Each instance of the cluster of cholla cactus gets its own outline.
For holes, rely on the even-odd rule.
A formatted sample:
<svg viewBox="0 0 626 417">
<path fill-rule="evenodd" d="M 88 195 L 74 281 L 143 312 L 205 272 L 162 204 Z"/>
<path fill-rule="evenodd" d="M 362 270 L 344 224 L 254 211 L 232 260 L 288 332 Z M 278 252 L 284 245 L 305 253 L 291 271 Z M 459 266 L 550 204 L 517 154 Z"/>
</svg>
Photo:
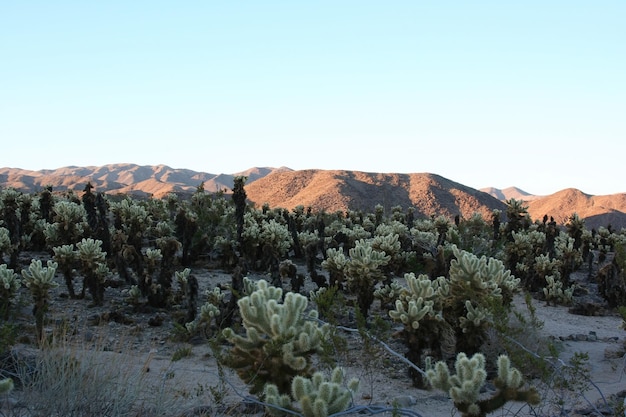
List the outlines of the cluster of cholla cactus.
<svg viewBox="0 0 626 417">
<path fill-rule="evenodd" d="M 325 417 L 339 413 L 347 409 L 353 401 L 353 396 L 359 387 L 359 379 L 353 378 L 345 384 L 343 368 L 337 367 L 332 370 L 330 380 L 323 372 L 315 372 L 310 378 L 301 376 L 294 377 L 291 384 L 291 391 L 287 394 L 281 393 L 277 386 L 270 383 L 265 385 L 263 395 L 268 413 L 273 416 L 286 416 L 298 413 L 306 417 Z"/>
<path fill-rule="evenodd" d="M 231 328 L 224 329 L 223 335 L 233 345 L 227 357 L 226 365 L 234 369 L 242 380 L 251 386 L 250 392 L 254 394 L 261 393 L 266 383 L 274 383 L 279 393 L 286 394 L 290 392 L 293 378 L 297 376 L 311 377 L 313 373 L 312 356 L 322 351 L 324 342 L 329 330 L 328 325 L 320 325 L 317 320 L 317 310 L 306 311 L 309 300 L 304 296 L 289 291 L 283 299 L 283 290 L 270 285 L 261 279 L 256 285 L 257 289 L 237 302 L 245 331 L 245 335 L 239 335 Z"/>
<path fill-rule="evenodd" d="M 375 298 L 374 294 L 377 285 L 386 279 L 381 267 L 388 264 L 391 257 L 382 251 L 375 250 L 371 241 L 360 239 L 355 242 L 355 246 L 348 251 L 350 257 L 345 257 L 342 249 L 329 248 L 327 251 L 327 256 L 326 260 L 322 262 L 322 267 L 329 270 L 331 274 L 331 284 L 341 285 L 344 280 L 348 291 L 356 296 L 359 311 L 362 317 L 367 317 L 370 308 Z"/>
<path fill-rule="evenodd" d="M 453 327 L 457 334 L 457 352 L 464 352 L 472 354 L 478 351 L 485 340 L 486 332 L 489 327 L 493 309 L 497 305 L 508 307 L 512 301 L 513 295 L 518 289 L 520 279 L 513 276 L 500 260 L 484 256 L 480 257 L 454 247 L 453 251 L 456 257 L 450 262 L 449 281 L 449 297 L 445 300 L 446 305 L 444 314 L 447 320 Z"/>
<path fill-rule="evenodd" d="M 460 351 L 475 353 L 479 351 L 491 326 L 493 308 L 497 305 L 507 307 L 512 300 L 513 294 L 517 289 L 519 282 L 504 266 L 502 262 L 493 258 L 479 257 L 453 246 L 452 251 L 456 257 L 450 261 L 449 276 L 442 276 L 432 279 L 426 275 L 405 274 L 407 287 L 401 291 L 395 303 L 395 308 L 389 311 L 390 318 L 404 325 L 401 335 L 408 348 L 407 357 L 416 364 L 421 364 L 422 353 L 426 351 L 441 358 L 449 357 Z M 414 383 L 419 387 L 422 383 L 421 374 L 412 373 Z"/>
<path fill-rule="evenodd" d="M 445 277 L 441 277 L 434 280 L 425 275 L 416 276 L 412 273 L 406 273 L 405 278 L 407 286 L 400 289 L 393 309 L 389 310 L 389 316 L 395 321 L 402 323 L 403 329 L 400 334 L 408 349 L 406 356 L 413 363 L 421 365 L 422 351 L 427 350 L 431 352 L 437 351 L 437 357 L 445 357 L 448 351 L 455 349 L 455 337 L 449 325 L 443 318 L 444 299 L 449 295 L 449 284 Z M 410 374 L 416 386 L 423 386 L 421 374 L 411 369 Z"/>
<path fill-rule="evenodd" d="M 501 354 L 497 361 L 497 376 L 493 382 L 496 391 L 486 397 L 481 394 L 487 379 L 487 373 L 485 369 L 485 358 L 483 354 L 477 353 L 470 358 L 462 352 L 457 355 L 455 366 L 455 374 L 451 375 L 447 365 L 443 360 L 434 364 L 427 360 L 426 373 L 426 378 L 433 387 L 448 393 L 453 401 L 455 406 L 461 413 L 463 417 L 483 417 L 501 408 L 509 401 L 525 402 L 534 405 L 539 404 L 540 396 L 533 387 L 526 387 L 522 375 L 518 369 L 511 367 L 509 357 Z"/>
<path fill-rule="evenodd" d="M 51 248 L 58 246 L 77 243 L 84 235 L 85 230 L 88 226 L 87 219 L 87 213 L 84 207 L 77 203 L 70 201 L 63 200 L 57 202 L 53 207 L 53 222 L 47 224 L 44 232 L 46 240 L 46 244 Z"/>
<path fill-rule="evenodd" d="M 53 280 L 58 266 L 54 261 L 48 261 L 45 268 L 41 261 L 33 259 L 27 270 L 25 269 L 21 271 L 24 279 L 24 283 L 31 293 L 34 302 L 33 313 L 35 317 L 37 337 L 37 341 L 43 341 L 44 332 L 43 331 L 45 319 L 49 304 L 49 290 L 59 285 Z"/>
</svg>

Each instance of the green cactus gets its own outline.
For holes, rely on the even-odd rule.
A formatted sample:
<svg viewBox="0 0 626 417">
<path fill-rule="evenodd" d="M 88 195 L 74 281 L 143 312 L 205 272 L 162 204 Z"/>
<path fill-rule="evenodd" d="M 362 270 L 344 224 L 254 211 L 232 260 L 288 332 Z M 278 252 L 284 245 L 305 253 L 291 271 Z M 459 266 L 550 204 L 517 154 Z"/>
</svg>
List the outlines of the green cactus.
<svg viewBox="0 0 626 417">
<path fill-rule="evenodd" d="M 457 337 L 457 352 L 465 352 L 471 354 L 478 352 L 486 336 L 486 332 L 490 325 L 493 307 L 497 305 L 508 308 L 519 283 L 519 279 L 512 276 L 501 261 L 494 258 L 478 257 L 470 253 L 453 247 L 453 252 L 456 258 L 452 260 L 450 266 L 449 289 L 450 297 L 447 297 L 444 308 L 444 316 L 456 331 Z"/>
<path fill-rule="evenodd" d="M 292 379 L 298 375 L 308 377 L 313 373 L 311 359 L 312 355 L 323 351 L 323 342 L 329 330 L 328 325 L 320 325 L 316 320 L 318 316 L 316 309 L 306 313 L 308 299 L 300 294 L 289 292 L 281 303 L 283 293 L 282 289 L 271 286 L 263 279 L 257 282 L 257 289 L 249 295 L 240 299 L 238 305 L 244 327 L 246 331 L 245 335 L 237 335 L 232 328 L 224 328 L 223 335 L 233 345 L 225 364 L 234 369 L 244 382 L 251 385 L 250 391 L 253 395 L 262 392 L 264 385 L 269 382 L 274 383 L 281 393 L 289 393 Z"/>
<path fill-rule="evenodd" d="M 487 375 L 485 368 L 485 357 L 480 352 L 469 358 L 462 352 L 457 355 L 455 366 L 456 375 L 451 375 L 445 362 L 441 361 L 434 364 L 427 360 L 426 377 L 432 386 L 448 393 L 453 401 L 455 406 L 461 413 L 463 417 L 483 417 L 502 407 L 509 401 L 520 401 L 535 405 L 539 403 L 540 397 L 534 387 L 524 388 L 524 381 L 520 371 L 510 366 L 510 359 L 505 355 L 501 355 L 497 362 L 497 377 L 493 382 L 497 390 L 488 397 L 481 397 L 480 393 L 486 381 Z"/>
<path fill-rule="evenodd" d="M 367 318 L 369 309 L 374 300 L 374 293 L 376 285 L 383 280 L 384 276 L 380 268 L 388 263 L 391 257 L 383 252 L 376 251 L 368 241 L 361 239 L 355 242 L 355 247 L 349 250 L 350 259 L 345 268 L 348 289 L 351 293 L 356 294 L 358 307 L 363 318 Z"/>
<path fill-rule="evenodd" d="M 21 272 L 24 279 L 24 283 L 30 291 L 34 301 L 33 314 L 35 317 L 37 337 L 37 341 L 43 341 L 43 327 L 45 319 L 45 315 L 48 309 L 49 294 L 49 290 L 59 285 L 54 281 L 54 277 L 58 264 L 52 260 L 47 261 L 47 267 L 43 267 L 42 261 L 33 259 L 30 264 L 28 270 L 22 270 Z"/>
<path fill-rule="evenodd" d="M 44 233 L 47 245 L 51 248 L 58 246 L 70 244 L 74 244 L 79 241 L 88 227 L 86 210 L 82 205 L 69 201 L 59 201 L 54 205 L 53 210 L 54 214 L 53 218 L 54 222 L 47 224 Z"/>
<path fill-rule="evenodd" d="M 404 327 L 400 334 L 403 338 L 408 350 L 406 354 L 407 359 L 416 365 L 421 366 L 422 351 L 428 349 L 432 352 L 437 352 L 439 356 L 443 355 L 443 350 L 447 351 L 446 346 L 455 344 L 455 339 L 451 335 L 449 328 L 442 316 L 443 300 L 448 293 L 449 289 L 446 279 L 442 277 L 432 281 L 427 275 L 421 275 L 417 277 L 412 272 L 404 275 L 408 287 L 402 289 L 395 302 L 395 308 L 389 311 L 389 316 L 395 321 L 402 323 Z M 409 367 L 409 373 L 415 386 L 423 387 L 422 375 Z"/>
<path fill-rule="evenodd" d="M 81 264 L 81 270 L 84 276 L 83 296 L 84 295 L 85 287 L 89 289 L 94 305 L 102 305 L 104 292 L 104 283 L 109 272 L 105 262 L 106 253 L 101 250 L 102 241 L 89 238 L 83 238 L 77 245 L 77 256 Z"/>
<path fill-rule="evenodd" d="M 268 406 L 266 408 L 269 414 L 273 416 L 279 416 L 294 415 L 273 406 L 299 413 L 305 417 L 326 417 L 346 410 L 350 405 L 354 394 L 358 389 L 360 382 L 356 379 L 351 379 L 344 387 L 344 374 L 342 368 L 337 367 L 332 370 L 330 380 L 321 372 L 315 372 L 311 378 L 296 376 L 292 381 L 290 395 L 280 393 L 277 386 L 273 384 L 266 384 L 264 388 L 263 397 Z M 297 406 L 292 405 L 295 400 Z"/>
<path fill-rule="evenodd" d="M 8 229 L 4 227 L 0 227 L 0 261 L 4 260 L 3 259 L 3 254 L 5 253 L 10 254 L 12 247 L 9 231 Z"/>
<path fill-rule="evenodd" d="M 555 305 L 561 304 L 562 305 L 570 305 L 572 302 L 574 290 L 574 286 L 573 285 L 568 288 L 564 289 L 562 281 L 556 280 L 553 275 L 545 276 L 546 283 L 546 287 L 543 288 L 543 292 L 547 303 L 549 306 L 552 302 Z"/>
<path fill-rule="evenodd" d="M 21 282 L 18 278 L 18 276 L 13 269 L 9 269 L 6 264 L 0 264 L 0 316 L 7 320 L 9 317 L 12 302 L 17 292 L 21 285 Z"/>
<path fill-rule="evenodd" d="M 54 256 L 54 260 L 58 263 L 60 271 L 61 271 L 64 277 L 70 298 L 77 298 L 74 288 L 73 283 L 75 264 L 78 258 L 77 253 L 74 249 L 74 245 L 70 244 L 53 247 Z M 83 292 L 82 296 L 84 296 Z"/>
<path fill-rule="evenodd" d="M 348 260 L 344 253 L 343 248 L 329 248 L 326 252 L 326 259 L 321 263 L 321 267 L 329 272 L 329 282 L 330 286 L 336 286 L 339 288 L 343 288 L 346 267 Z"/>
</svg>

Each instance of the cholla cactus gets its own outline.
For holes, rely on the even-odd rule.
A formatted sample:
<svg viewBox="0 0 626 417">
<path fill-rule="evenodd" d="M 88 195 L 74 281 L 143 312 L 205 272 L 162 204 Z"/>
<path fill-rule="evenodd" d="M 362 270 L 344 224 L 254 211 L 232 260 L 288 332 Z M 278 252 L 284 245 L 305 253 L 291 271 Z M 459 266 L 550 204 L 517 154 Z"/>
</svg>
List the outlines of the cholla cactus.
<svg viewBox="0 0 626 417">
<path fill-rule="evenodd" d="M 516 369 L 511 367 L 509 358 L 505 355 L 501 355 L 498 359 L 498 376 L 494 381 L 497 391 L 487 398 L 480 398 L 480 392 L 486 381 L 487 373 L 485 369 L 485 358 L 480 352 L 469 358 L 462 351 L 457 357 L 455 364 L 456 375 L 451 375 L 445 362 L 441 361 L 433 365 L 430 361 L 427 361 L 426 377 L 432 386 L 448 393 L 454 402 L 456 408 L 461 412 L 463 417 L 482 417 L 502 407 L 509 401 L 519 401 L 537 404 L 540 398 L 534 387 L 523 389 L 524 383 L 521 373 Z"/>
<path fill-rule="evenodd" d="M 219 287 L 216 287 L 212 290 L 205 290 L 206 301 L 200 308 L 200 314 L 192 321 L 185 324 L 185 326 L 190 334 L 202 333 L 206 336 L 210 334 L 210 327 L 212 322 L 220 317 L 221 313 L 220 307 L 223 303 L 226 293 L 222 292 Z"/>
<path fill-rule="evenodd" d="M 369 243 L 364 240 L 358 240 L 353 248 L 349 250 L 350 259 L 345 268 L 348 290 L 357 295 L 358 306 L 363 317 L 367 317 L 369 309 L 374 299 L 375 285 L 385 277 L 379 267 L 386 265 L 391 258 L 383 252 L 376 251 Z"/>
<path fill-rule="evenodd" d="M 73 284 L 74 272 L 75 264 L 78 258 L 77 253 L 74 249 L 74 245 L 69 244 L 54 247 L 53 250 L 54 254 L 54 258 L 64 276 L 70 298 L 76 298 L 76 295 Z"/>
<path fill-rule="evenodd" d="M 305 313 L 308 302 L 307 298 L 299 294 L 288 292 L 281 304 L 283 290 L 272 286 L 262 279 L 257 284 L 258 289 L 248 296 L 241 298 L 238 304 L 246 334 L 238 335 L 230 328 L 224 329 L 223 336 L 234 345 L 225 364 L 236 370 L 242 380 L 251 385 L 250 392 L 254 394 L 261 392 L 265 384 L 269 382 L 276 384 L 280 393 L 288 393 L 294 376 L 298 375 L 307 377 L 312 375 L 311 355 L 322 351 L 322 345 L 329 330 L 328 325 L 320 325 L 316 320 L 318 316 L 316 309 Z"/>
<path fill-rule="evenodd" d="M 273 219 L 261 222 L 261 229 L 259 235 L 259 240 L 262 245 L 269 245 L 278 257 L 284 257 L 292 246 L 293 240 L 287 226 L 280 223 Z"/>
<path fill-rule="evenodd" d="M 41 260 L 37 260 L 33 259 L 30 264 L 28 270 L 22 270 L 21 272 L 24 279 L 24 283 L 31 293 L 34 301 L 33 313 L 35 317 L 37 336 L 37 340 L 43 341 L 43 326 L 46 312 L 48 308 L 49 290 L 59 285 L 53 280 L 58 266 L 56 262 L 48 260 L 47 267 L 43 267 Z"/>
<path fill-rule="evenodd" d="M 395 309 L 389 312 L 390 317 L 395 320 L 401 322 L 410 329 L 418 329 L 420 320 L 427 316 L 440 320 L 442 298 L 446 296 L 449 289 L 446 280 L 442 277 L 436 280 L 432 280 L 427 276 L 422 274 L 416 277 L 414 273 L 406 273 L 405 278 L 408 286 L 401 291 L 395 303 Z"/>
<path fill-rule="evenodd" d="M 388 284 L 387 284 L 379 288 L 374 291 L 374 297 L 379 300 L 381 305 L 381 309 L 388 309 L 388 306 L 394 303 L 402 293 L 404 288 L 395 280 Z"/>
<path fill-rule="evenodd" d="M 305 417 L 326 417 L 346 410 L 352 402 L 353 394 L 358 391 L 359 385 L 358 379 L 353 378 L 344 387 L 344 374 L 342 368 L 337 367 L 332 370 L 330 380 L 322 372 L 315 372 L 311 378 L 296 376 L 292 381 L 290 395 L 280 393 L 277 386 L 273 384 L 265 384 L 263 396 L 265 401 L 269 406 L 265 407 L 271 416 L 280 416 L 293 415 L 273 406 L 299 413 Z M 298 405 L 293 405 L 294 400 Z"/>
<path fill-rule="evenodd" d="M 77 255 L 80 262 L 85 284 L 83 289 L 83 293 L 86 286 L 89 290 L 95 305 L 101 305 L 103 301 L 104 287 L 104 283 L 109 272 L 108 268 L 105 263 L 106 252 L 101 250 L 102 241 L 89 238 L 81 240 L 77 245 Z"/>
<path fill-rule="evenodd" d="M 491 319 L 491 310 L 495 303 L 506 307 L 510 305 L 513 292 L 517 290 L 519 280 L 512 276 L 501 261 L 483 256 L 479 258 L 471 253 L 453 247 L 453 252 L 456 258 L 451 261 L 449 282 L 450 296 L 446 301 L 445 315 L 446 319 L 457 331 L 457 351 L 474 353 L 478 351 L 483 341 Z"/>
<path fill-rule="evenodd" d="M 544 287 L 543 292 L 546 299 L 547 304 L 549 305 L 552 303 L 556 304 L 568 305 L 572 303 L 573 296 L 574 290 L 574 284 L 569 288 L 563 289 L 563 283 L 559 280 L 555 279 L 554 275 L 550 275 L 545 277 L 547 285 Z"/>
<path fill-rule="evenodd" d="M 9 232 L 9 230 L 4 227 L 0 227 L 0 262 L 2 259 L 2 255 L 5 253 L 10 253 L 12 247 Z"/>
<path fill-rule="evenodd" d="M 389 315 L 393 320 L 404 324 L 401 334 L 408 349 L 406 356 L 411 362 L 421 366 L 422 350 L 427 349 L 433 352 L 445 351 L 450 350 L 446 346 L 455 344 L 455 340 L 442 316 L 443 299 L 447 294 L 449 289 L 445 278 L 441 277 L 436 280 L 431 280 L 427 275 L 421 275 L 417 277 L 412 273 L 404 274 L 408 286 L 402 290 L 395 301 L 395 308 L 389 311 Z M 411 368 L 409 372 L 413 380 L 414 386 L 423 387 L 422 376 Z"/>
<path fill-rule="evenodd" d="M 18 276 L 13 269 L 9 269 L 6 264 L 0 264 L 0 315 L 6 320 L 8 319 L 12 301 L 21 285 L 21 281 L 18 278 Z"/>
<path fill-rule="evenodd" d="M 87 213 L 83 206 L 70 201 L 58 201 L 53 208 L 54 214 L 53 218 L 54 222 L 47 224 L 44 233 L 47 245 L 51 247 L 70 244 L 75 244 L 83 236 L 84 232 L 88 226 L 87 221 Z"/>
<path fill-rule="evenodd" d="M 326 252 L 326 259 L 321 263 L 321 267 L 329 272 L 329 282 L 331 286 L 337 286 L 342 288 L 345 277 L 345 271 L 348 260 L 345 255 L 342 248 L 337 249 L 333 248 L 329 248 Z"/>
<path fill-rule="evenodd" d="M 390 233 L 392 234 L 379 235 L 375 236 L 370 243 L 373 249 L 379 252 L 382 252 L 389 256 L 390 258 L 386 266 L 385 271 L 392 273 L 399 273 L 404 267 L 409 257 L 410 253 L 402 250 L 402 245 L 399 239 L 399 233 Z M 380 225 L 378 229 L 382 229 Z M 399 224 L 402 226 L 407 227 L 401 224 Z"/>
</svg>

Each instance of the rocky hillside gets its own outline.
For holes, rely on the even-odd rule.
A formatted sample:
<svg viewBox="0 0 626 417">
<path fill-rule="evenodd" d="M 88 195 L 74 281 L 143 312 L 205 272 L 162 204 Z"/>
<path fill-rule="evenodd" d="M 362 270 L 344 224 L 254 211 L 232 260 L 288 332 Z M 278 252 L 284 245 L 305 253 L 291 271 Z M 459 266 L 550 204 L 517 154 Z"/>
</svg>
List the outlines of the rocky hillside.
<svg viewBox="0 0 626 417">
<path fill-rule="evenodd" d="M 266 203 L 273 207 L 293 208 L 299 205 L 330 211 L 353 209 L 372 210 L 378 203 L 389 209 L 394 206 L 415 207 L 417 213 L 425 216 L 440 215 L 469 217 L 476 211 L 488 217 L 493 209 L 505 210 L 504 200 L 512 198 L 525 201 L 532 219 L 540 219 L 547 214 L 563 225 L 574 212 L 584 219 L 588 227 L 611 226 L 617 230 L 626 227 L 626 193 L 601 196 L 592 196 L 575 189 L 567 189 L 548 196 L 533 196 L 515 187 L 500 190 L 493 188 L 477 190 L 434 174 L 424 173 L 406 174 L 374 173 L 340 170 L 306 170 L 294 171 L 288 168 L 255 167 L 242 172 L 230 174 L 212 174 L 184 169 L 175 169 L 164 165 L 146 166 L 131 164 L 113 164 L 97 167 L 66 167 L 53 170 L 32 171 L 13 168 L 0 168 L 0 188 L 12 187 L 28 193 L 40 191 L 49 184 L 56 191 L 73 190 L 79 194 L 90 181 L 96 191 L 112 194 L 129 194 L 161 198 L 172 192 L 184 194 L 193 193 L 202 182 L 206 191 L 231 191 L 234 176 L 247 175 L 246 191 L 249 200 L 259 207 Z"/>
<path fill-rule="evenodd" d="M 277 170 L 289 170 L 289 168 L 276 168 L 256 167 L 240 173 L 228 174 L 213 174 L 185 169 L 175 169 L 165 165 L 147 166 L 142 166 L 134 164 L 111 164 L 98 167 L 93 166 L 85 167 L 70 166 L 52 170 L 31 171 L 13 168 L 0 168 L 0 187 L 5 188 L 12 187 L 28 193 L 37 192 L 50 185 L 57 191 L 64 191 L 70 189 L 81 192 L 89 181 L 95 187 L 95 191 L 111 194 L 129 194 L 143 196 L 151 195 L 157 198 L 161 198 L 172 192 L 179 193 L 193 193 L 200 184 L 204 183 L 204 190 L 211 192 L 225 190 L 229 192 L 233 186 L 233 178 L 238 175 L 245 175 L 252 181 Z"/>
</svg>

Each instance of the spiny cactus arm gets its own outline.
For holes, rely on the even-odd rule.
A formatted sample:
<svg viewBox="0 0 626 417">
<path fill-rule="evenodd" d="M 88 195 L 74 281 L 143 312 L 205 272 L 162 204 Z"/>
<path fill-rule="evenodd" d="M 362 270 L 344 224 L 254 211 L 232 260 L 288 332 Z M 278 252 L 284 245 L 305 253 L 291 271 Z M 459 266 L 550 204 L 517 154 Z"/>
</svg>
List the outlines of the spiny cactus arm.
<svg viewBox="0 0 626 417">
<path fill-rule="evenodd" d="M 475 308 L 470 300 L 466 300 L 465 305 L 467 313 L 466 313 L 465 317 L 460 317 L 459 319 L 460 325 L 464 333 L 470 332 L 474 329 L 478 328 L 487 323 L 491 318 L 491 313 L 489 309 L 485 307 L 478 305 Z"/>
<path fill-rule="evenodd" d="M 427 275 L 421 274 L 417 277 L 412 272 L 404 275 L 408 287 L 412 294 L 413 298 L 419 298 L 430 299 L 436 295 L 436 289 L 433 285 L 433 283 Z"/>
<path fill-rule="evenodd" d="M 248 329 L 253 328 L 268 335 L 275 335 L 280 334 L 280 318 L 287 318 L 283 314 L 283 305 L 277 302 L 282 296 L 282 289 L 267 285 L 267 281 L 261 280 L 256 283 L 258 289 L 251 294 L 242 298 L 237 302 L 244 326 Z"/>
<path fill-rule="evenodd" d="M 76 258 L 77 254 L 74 250 L 74 246 L 70 244 L 65 245 L 57 246 L 53 248 L 54 256 L 55 261 L 61 264 L 71 264 Z"/>
<path fill-rule="evenodd" d="M 16 292 L 20 288 L 21 282 L 18 278 L 18 276 L 13 269 L 9 269 L 6 264 L 0 264 L 0 290 L 10 296 Z"/>
<path fill-rule="evenodd" d="M 419 298 L 416 300 L 412 299 L 405 303 L 400 300 L 396 300 L 395 306 L 395 310 L 390 310 L 389 315 L 393 320 L 402 322 L 407 329 L 417 330 L 420 326 L 419 322 L 428 314 L 433 312 L 432 307 L 434 302 L 424 300 L 423 298 Z"/>
<path fill-rule="evenodd" d="M 321 264 L 322 268 L 328 271 L 333 271 L 340 272 L 344 270 L 348 261 L 343 251 L 343 248 L 328 248 L 326 252 L 326 258 Z"/>
<path fill-rule="evenodd" d="M 269 406 L 266 406 L 266 410 L 270 415 L 278 417 L 289 415 L 293 415 L 292 413 L 288 413 L 287 410 L 292 411 L 292 401 L 290 396 L 286 394 L 280 394 L 277 386 L 269 383 L 264 386 L 263 395 L 263 400 Z"/>
</svg>

